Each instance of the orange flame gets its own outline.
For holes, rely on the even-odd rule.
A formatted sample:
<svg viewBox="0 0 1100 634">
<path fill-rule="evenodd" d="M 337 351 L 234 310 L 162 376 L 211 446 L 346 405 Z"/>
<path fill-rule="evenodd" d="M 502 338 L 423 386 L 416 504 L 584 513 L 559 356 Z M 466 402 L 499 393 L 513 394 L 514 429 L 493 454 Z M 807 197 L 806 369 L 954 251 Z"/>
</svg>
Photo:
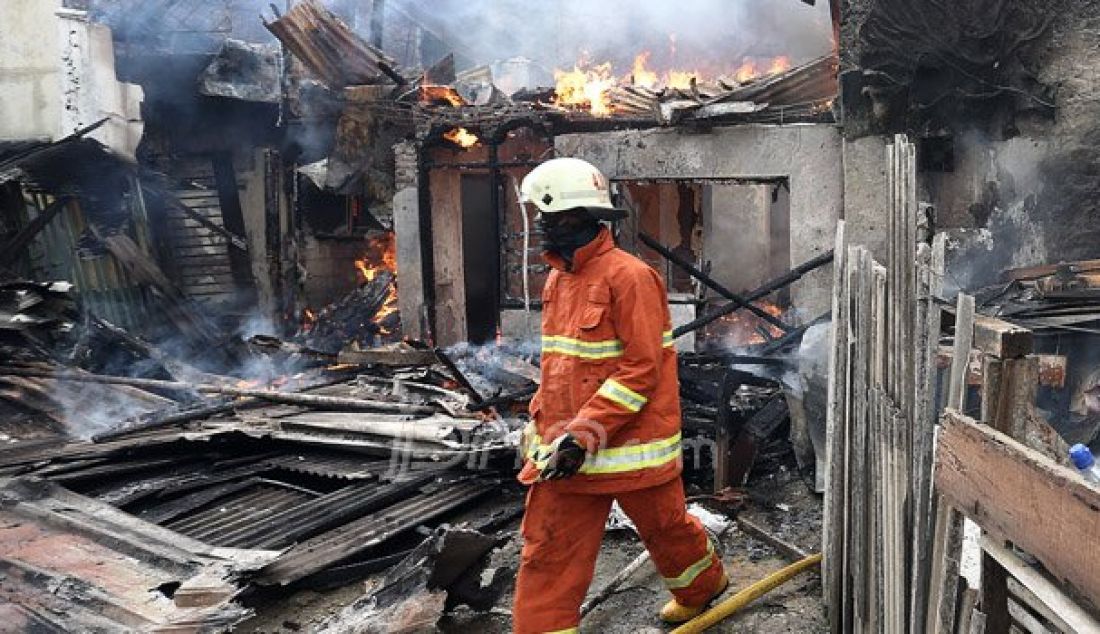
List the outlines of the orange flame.
<svg viewBox="0 0 1100 634">
<path fill-rule="evenodd" d="M 613 72 L 611 63 L 591 64 L 583 55 L 572 70 L 555 70 L 555 91 L 554 104 L 572 109 L 586 110 L 597 116 L 606 116 L 612 114 L 613 108 L 610 90 L 620 86 L 635 86 L 656 90 L 662 88 L 689 90 L 694 82 L 698 84 L 716 80 L 722 73 L 704 73 L 699 70 L 671 69 L 660 73 L 649 66 L 651 55 L 650 51 L 643 51 L 634 57 L 630 73 L 618 78 Z M 723 76 L 734 78 L 740 84 L 765 75 L 784 72 L 790 68 L 790 58 L 785 55 L 771 59 L 745 58 L 740 65 Z M 674 51 L 675 37 L 670 35 L 670 45 Z"/>
<path fill-rule="evenodd" d="M 776 74 L 785 72 L 791 68 L 790 58 L 787 56 L 780 56 L 773 59 L 768 71 L 768 74 Z"/>
<path fill-rule="evenodd" d="M 631 77 L 633 85 L 648 88 L 655 88 L 658 83 L 658 77 L 657 73 L 648 69 L 647 64 L 651 53 L 648 51 L 644 51 L 635 57 Z"/>
<path fill-rule="evenodd" d="M 618 83 L 612 75 L 612 64 L 608 62 L 594 66 L 589 66 L 582 60 L 575 65 L 572 71 L 555 70 L 555 103 L 562 106 L 586 110 L 597 116 L 606 116 L 611 114 L 610 97 L 608 91 Z"/>
<path fill-rule="evenodd" d="M 387 233 L 382 236 L 368 238 L 368 253 L 361 259 L 356 260 L 354 264 L 365 283 L 371 283 L 381 271 L 386 271 L 396 277 L 397 273 L 396 256 L 396 245 L 395 234 Z M 384 335 L 394 334 L 385 323 L 386 318 L 398 311 L 398 292 L 396 282 L 390 284 L 383 305 L 374 315 L 372 322 L 379 325 L 379 332 Z"/>
<path fill-rule="evenodd" d="M 471 148 L 479 143 L 479 138 L 474 134 L 470 132 L 465 128 L 459 127 L 451 130 L 443 134 L 443 138 L 465 149 Z"/>
<path fill-rule="evenodd" d="M 448 86 L 436 85 L 420 85 L 418 97 L 420 102 L 426 104 L 447 104 L 451 106 L 458 107 L 466 105 L 466 101 L 458 93 L 454 88 Z"/>
<path fill-rule="evenodd" d="M 741 310 L 724 316 L 715 322 L 708 330 L 708 337 L 724 340 L 727 344 L 733 347 L 765 343 L 767 340 L 761 332 L 762 329 L 773 339 L 781 337 L 784 333 L 780 329 L 747 310 Z M 754 304 L 768 314 L 779 318 L 783 313 L 783 309 L 777 305 L 766 301 L 754 302 Z"/>
</svg>

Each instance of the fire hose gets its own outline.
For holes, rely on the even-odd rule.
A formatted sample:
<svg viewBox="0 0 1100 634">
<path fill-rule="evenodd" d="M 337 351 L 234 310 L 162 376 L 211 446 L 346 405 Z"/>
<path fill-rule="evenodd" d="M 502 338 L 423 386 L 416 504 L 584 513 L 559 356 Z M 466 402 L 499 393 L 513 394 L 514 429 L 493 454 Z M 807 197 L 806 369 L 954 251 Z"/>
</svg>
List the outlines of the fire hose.
<svg viewBox="0 0 1100 634">
<path fill-rule="evenodd" d="M 693 619 L 673 630 L 670 634 L 698 634 L 732 615 L 760 597 L 793 578 L 802 572 L 820 564 L 823 555 L 819 553 L 805 558 L 778 571 L 747 587 Z"/>
</svg>

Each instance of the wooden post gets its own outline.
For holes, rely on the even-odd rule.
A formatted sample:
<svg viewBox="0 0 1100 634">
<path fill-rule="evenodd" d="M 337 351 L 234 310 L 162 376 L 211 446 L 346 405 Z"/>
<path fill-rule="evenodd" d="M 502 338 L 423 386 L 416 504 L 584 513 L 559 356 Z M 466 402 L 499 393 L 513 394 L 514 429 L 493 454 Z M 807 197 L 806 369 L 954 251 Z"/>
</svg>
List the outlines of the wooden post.
<svg viewBox="0 0 1100 634">
<path fill-rule="evenodd" d="M 845 539 L 849 519 L 847 511 L 849 502 L 847 495 L 848 483 L 846 473 L 848 436 L 847 425 L 849 414 L 848 384 L 849 380 L 849 300 L 847 247 L 844 222 L 839 220 L 836 233 L 833 285 L 831 343 L 828 380 L 828 398 L 826 432 L 826 465 L 823 531 L 823 559 L 822 568 L 823 588 L 831 631 L 839 632 L 846 621 L 844 614 L 845 581 L 847 566 Z"/>
<path fill-rule="evenodd" d="M 1030 331 L 993 318 L 981 317 L 975 323 L 975 343 L 983 353 L 982 410 L 982 421 L 1008 436 L 1023 440 L 1023 429 L 1037 392 L 1038 358 L 1024 356 L 1032 351 L 1032 337 Z M 1008 575 L 1001 563 L 984 551 L 981 563 L 981 610 L 986 615 L 985 630 L 991 634 L 1008 634 L 1012 621 L 1009 611 Z"/>
<path fill-rule="evenodd" d="M 935 498 L 936 520 L 933 538 L 929 596 L 925 631 L 934 634 L 950 634 L 954 632 L 959 578 L 958 571 L 962 537 L 962 516 L 954 507 L 937 494 Z M 960 293 L 957 300 L 954 347 L 947 389 L 946 407 L 961 412 L 965 407 L 966 385 L 966 368 L 973 339 L 975 304 L 974 297 Z"/>
</svg>

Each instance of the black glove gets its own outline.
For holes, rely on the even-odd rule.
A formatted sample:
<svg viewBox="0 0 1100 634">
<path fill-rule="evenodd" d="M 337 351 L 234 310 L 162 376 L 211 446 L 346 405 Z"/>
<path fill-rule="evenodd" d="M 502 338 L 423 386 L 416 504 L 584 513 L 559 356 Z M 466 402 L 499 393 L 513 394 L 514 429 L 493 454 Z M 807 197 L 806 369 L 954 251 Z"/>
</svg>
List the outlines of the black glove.
<svg viewBox="0 0 1100 634">
<path fill-rule="evenodd" d="M 577 473 L 583 464 L 586 457 L 586 451 L 573 436 L 566 434 L 555 442 L 555 447 L 541 475 L 541 480 L 552 480 L 568 478 Z"/>
</svg>

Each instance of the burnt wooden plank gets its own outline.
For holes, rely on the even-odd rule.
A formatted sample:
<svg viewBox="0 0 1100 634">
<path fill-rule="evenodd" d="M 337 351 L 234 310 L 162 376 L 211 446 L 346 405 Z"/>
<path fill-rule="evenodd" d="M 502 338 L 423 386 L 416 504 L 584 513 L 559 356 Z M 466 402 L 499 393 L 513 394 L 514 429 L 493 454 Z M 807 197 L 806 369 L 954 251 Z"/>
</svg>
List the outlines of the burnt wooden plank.
<svg viewBox="0 0 1100 634">
<path fill-rule="evenodd" d="M 1019 546 L 1040 560 L 1057 579 L 1070 584 L 1095 603 L 1100 603 L 1100 550 L 1086 546 L 1100 542 L 1100 489 L 1087 483 L 1080 475 L 1005 435 L 955 412 L 948 412 L 943 418 L 944 430 L 939 440 L 936 464 L 936 485 L 940 492 L 987 530 Z"/>
<path fill-rule="evenodd" d="M 437 343 L 444 347 L 467 339 L 467 319 L 463 253 L 461 193 L 461 174 L 455 171 L 433 170 L 429 177 L 429 187 L 431 199 L 432 254 L 435 306 L 434 324 Z"/>
</svg>

